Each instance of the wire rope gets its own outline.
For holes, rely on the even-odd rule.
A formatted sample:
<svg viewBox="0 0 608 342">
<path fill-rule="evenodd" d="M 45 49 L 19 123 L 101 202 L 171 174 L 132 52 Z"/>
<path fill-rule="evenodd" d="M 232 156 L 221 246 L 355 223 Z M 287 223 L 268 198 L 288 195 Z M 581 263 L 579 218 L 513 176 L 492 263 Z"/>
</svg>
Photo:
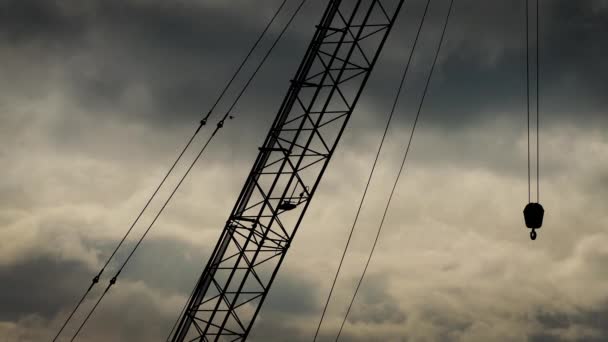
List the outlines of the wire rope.
<svg viewBox="0 0 608 342">
<path fill-rule="evenodd" d="M 118 277 L 124 268 L 128 263 L 137 249 L 145 238 L 153 226 L 177 191 L 200 157 L 206 149 L 213 138 L 222 126 L 218 125 L 203 147 L 199 152 L 186 171 L 159 211 L 140 238 L 118 270 L 110 281 L 108 285 L 96 303 L 85 318 L 72 338 L 72 342 L 75 339 L 90 317 L 109 290 L 116 282 Z"/>
<path fill-rule="evenodd" d="M 354 293 L 352 297 L 340 327 L 335 341 L 339 340 L 345 324 L 366 273 L 370 263 L 382 230 L 387 214 L 391 202 L 402 173 L 406 161 L 408 156 L 413 138 L 425 99 L 428 92 L 429 86 L 436 64 L 444 39 L 450 16 L 452 12 L 454 0 L 450 0 L 450 3 L 441 35 L 438 47 L 436 51 L 431 69 L 427 78 L 422 97 L 419 104 L 417 112 L 401 164 L 399 171 L 395 180 L 390 194 L 379 226 L 369 255 L 362 273 L 359 279 Z"/>
<path fill-rule="evenodd" d="M 93 279 L 91 284 L 80 299 L 75 307 L 71 312 L 52 341 L 56 341 L 75 313 L 82 304 L 92 289 L 98 282 L 103 272 L 122 245 L 147 208 L 169 176 L 172 172 L 203 126 L 206 125 L 207 121 L 238 75 L 273 23 L 288 0 L 283 0 L 282 2 L 258 37 L 249 51 L 225 86 L 207 114 L 200 122 L 198 127 L 169 170 L 165 175 L 160 183 L 156 188 L 129 228 L 106 261 L 97 275 Z"/>
<path fill-rule="evenodd" d="M 430 0 L 428 0 L 421 20 L 404 70 L 399 84 L 395 98 L 393 102 L 383 134 L 370 172 L 352 225 L 337 269 L 327 298 L 322 312 L 321 317 L 316 329 L 313 341 L 316 341 L 321 327 L 336 284 L 339 275 L 355 229 L 361 211 L 369 189 L 386 136 L 394 115 L 397 104 L 400 97 L 411 63 L 413 54 L 416 48 L 421 31 L 424 22 L 429 8 Z"/>
<path fill-rule="evenodd" d="M 239 93 L 232 105 L 231 105 L 223 118 L 224 121 L 228 117 L 240 99 L 248 88 L 254 78 L 266 61 L 286 31 L 302 8 L 307 1 L 308 0 L 302 0 L 298 6 L 275 40 L 266 54 L 263 58 L 260 63 Z"/>
<path fill-rule="evenodd" d="M 76 338 L 89 319 L 109 290 L 116 282 L 118 277 L 131 258 L 168 204 L 194 166 L 204 152 L 219 130 L 224 127 L 225 120 L 230 116 L 231 111 L 236 105 L 242 96 L 270 55 L 306 2 L 308 0 L 302 0 L 271 46 L 260 62 L 252 75 L 250 76 L 245 85 L 224 115 L 217 124 L 216 128 L 206 142 L 188 168 L 155 217 L 146 230 L 142 235 L 108 285 L 96 303 L 91 309 L 73 336 L 72 341 Z M 210 111 L 206 118 L 201 121 L 201 127 L 205 124 L 212 111 Z M 273 21 L 276 17 L 276 14 L 272 19 Z M 264 31 L 267 31 L 269 24 Z M 252 55 L 248 54 L 247 58 Z M 222 96 L 226 92 L 222 92 Z M 280 8 L 285 4 L 283 3 Z M 235 78 L 233 77 L 230 82 Z M 240 67 L 237 72 L 241 69 Z"/>
<path fill-rule="evenodd" d="M 93 278 L 92 282 L 80 299 L 55 336 L 53 340 L 55 342 L 69 322 L 95 285 L 99 282 L 101 276 L 110 262 L 122 245 L 152 201 L 176 166 L 184 154 L 190 146 L 204 124 L 205 123 L 201 123 L 195 132 L 191 137 L 174 162 L 154 191 L 129 228 L 106 261 L 97 275 Z"/>
<path fill-rule="evenodd" d="M 528 180 L 528 202 L 531 202 L 531 163 L 530 140 L 530 92 L 529 51 L 529 0 L 526 0 L 525 3 L 525 31 L 526 37 L 525 41 L 526 45 L 526 95 L 527 117 L 527 146 Z"/>
<path fill-rule="evenodd" d="M 208 116 L 213 112 L 216 107 L 227 91 L 248 60 L 263 38 L 277 17 L 288 0 L 283 0 L 280 5 L 274 13 L 270 20 L 267 24 L 264 29 L 260 34 L 255 42 L 248 52 L 244 59 L 239 66 L 229 81 L 223 89 L 220 95 L 216 100 L 210 110 Z"/>
<path fill-rule="evenodd" d="M 539 47 L 540 43 L 539 34 L 539 0 L 536 0 L 536 33 L 535 74 L 536 81 L 535 85 L 536 115 L 536 161 L 536 202 L 540 203 L 540 98 L 539 94 L 540 72 L 540 56 Z M 526 0 L 525 4 L 526 8 L 526 22 L 525 26 L 526 36 L 526 86 L 527 118 L 527 143 L 528 165 L 528 202 L 532 201 L 532 178 L 531 135 L 531 107 L 530 95 L 531 91 L 530 86 L 530 56 L 529 39 L 530 33 L 529 22 L 530 18 L 529 11 L 529 0 Z"/>
<path fill-rule="evenodd" d="M 266 54 L 262 59 L 260 63 L 248 80 L 245 85 L 239 93 L 237 97 L 227 111 L 220 122 L 224 122 L 230 115 L 235 106 L 251 83 L 255 76 L 259 71 L 268 58 L 270 54 L 282 37 L 297 15 L 305 4 L 307 0 L 302 0 L 296 9 L 275 40 Z M 185 311 L 188 302 L 187 300 L 182 309 L 180 314 L 176 320 L 172 328 L 168 338 L 169 339 L 171 335 L 174 331 L 178 324 L 181 316 Z M 193 295 L 191 294 L 189 298 Z"/>
<path fill-rule="evenodd" d="M 541 0 L 536 0 L 536 109 L 537 119 L 536 126 L 537 130 L 536 134 L 537 140 L 536 142 L 537 148 L 537 203 L 540 203 L 540 110 L 539 112 L 540 104 L 539 88 L 540 78 L 540 51 L 539 28 L 539 1 Z"/>
</svg>

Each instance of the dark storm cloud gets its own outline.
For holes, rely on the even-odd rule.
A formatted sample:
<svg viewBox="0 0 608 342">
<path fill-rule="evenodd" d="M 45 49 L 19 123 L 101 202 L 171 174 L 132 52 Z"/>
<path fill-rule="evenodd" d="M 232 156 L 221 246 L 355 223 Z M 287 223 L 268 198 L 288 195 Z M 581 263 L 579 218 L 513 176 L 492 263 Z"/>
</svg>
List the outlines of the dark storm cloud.
<svg viewBox="0 0 608 342">
<path fill-rule="evenodd" d="M 199 274 L 207 258 L 208 249 L 198 248 L 183 242 L 160 238 L 147 240 L 141 244 L 123 272 L 121 272 L 121 279 L 125 281 L 142 281 L 148 284 L 153 284 L 153 288 L 168 293 L 189 293 Z M 128 242 L 119 250 L 109 268 L 106 277 L 116 273 L 118 266 L 120 266 L 134 246 L 136 242 Z M 108 244 L 100 257 L 105 261 L 116 246 Z M 163 229 L 162 225 L 156 229 Z M 164 256 L 159 259 L 159 255 Z"/>
<path fill-rule="evenodd" d="M 559 185 L 545 197 L 554 201 L 549 220 L 562 221 L 545 235 L 550 243 L 531 249 L 505 231 L 521 220 L 518 194 L 525 168 L 520 139 L 524 128 L 523 3 L 458 0 L 424 112 L 412 157 L 425 163 L 422 169 L 411 168 L 416 178 L 408 185 L 398 218 L 400 226 L 387 252 L 396 254 L 378 265 L 399 263 L 386 276 L 368 278 L 347 324 L 344 340 L 365 341 L 375 338 L 410 340 L 491 340 L 514 333 L 552 341 L 564 334 L 594 338 L 608 333 L 595 318 L 607 315 L 604 309 L 588 309 L 600 296 L 605 254 L 589 253 L 567 265 L 554 264 L 553 254 L 568 254 L 581 239 L 579 228 L 601 234 L 604 196 L 606 192 L 604 135 L 592 136 L 586 128 L 605 117 L 607 78 L 605 63 L 608 7 L 601 1 L 541 1 L 543 105 L 548 127 L 559 127 L 545 136 L 558 146 L 544 152 L 547 182 Z M 110 254 L 132 213 L 139 209 L 184 140 L 183 127 L 198 121 L 262 28 L 279 1 L 66 1 L 4 0 L 0 5 L 0 54 L 5 82 L 0 86 L 0 137 L 9 142 L 0 145 L 0 161 L 7 166 L 0 182 L 0 230 L 6 244 L 0 250 L 0 277 L 4 294 L 0 299 L 0 333 L 17 329 L 42 334 L 39 338 L 8 337 L 9 342 L 46 339 L 64 316 L 97 269 L 96 262 Z M 266 130 L 316 24 L 324 2 L 311 0 L 235 111 L 238 119 L 231 121 L 190 180 L 155 230 L 165 235 L 146 239 L 86 332 L 89 340 L 141 341 L 163 338 L 203 267 Z M 328 287 L 319 287 L 326 279 L 327 255 L 337 255 L 343 240 L 337 220 L 349 219 L 363 184 L 363 175 L 368 169 L 365 152 L 372 156 L 377 130 L 382 128 L 425 2 L 408 1 L 346 134 L 325 178 L 318 199 L 326 211 L 309 212 L 306 225 L 294 247 L 305 245 L 307 250 L 290 252 L 301 273 L 283 266 L 261 312 L 251 339 L 263 341 L 309 341 Z M 402 137 L 418 101 L 448 2 L 434 1 L 392 133 Z M 460 266 L 446 269 L 447 279 L 419 263 L 440 258 L 424 254 L 443 244 L 451 247 L 464 242 L 467 246 L 444 257 Z M 533 291 L 551 284 L 574 299 L 544 297 Z M 581 314 L 551 309 L 554 302 L 575 302 L 581 296 Z M 558 282 L 542 280 L 560 265 L 566 270 Z M 527 314 L 541 327 L 532 334 L 519 315 Z M 507 274 L 518 274 L 517 288 L 503 286 Z M 597 243 L 579 248 L 599 251 L 606 241 L 599 238 Z M 594 289 L 575 296 L 579 282 Z M 502 330 L 475 325 L 484 318 Z M 477 256 L 487 250 L 502 254 L 491 258 Z M 538 277 L 524 275 L 528 264 Z M 558 121 L 564 121 L 575 129 L 565 130 Z M 474 272 L 490 264 L 492 272 Z M 426 298 L 427 291 L 445 297 Z M 580 329 L 597 332 L 586 336 Z M 389 287 L 406 286 L 400 292 Z"/>
<path fill-rule="evenodd" d="M 244 2 L 241 10 L 218 8 L 190 2 L 166 3 L 131 1 L 100 1 L 59 3 L 51 1 L 11 1 L 4 2 L 2 26 L 6 44 L 18 49 L 33 43 L 42 45 L 40 57 L 43 62 L 58 55 L 65 57 L 54 63 L 65 63 L 66 87 L 70 100 L 87 110 L 114 115 L 119 121 L 130 120 L 161 126 L 195 123 L 209 106 L 254 39 L 277 2 L 263 2 L 262 10 L 251 16 L 251 2 Z M 425 112 L 424 121 L 443 128 L 465 125 L 492 111 L 518 113 L 524 111 L 523 3 L 481 3 L 471 0 L 463 0 L 456 3 L 441 62 L 434 78 Z M 542 4 L 541 19 L 543 110 L 567 115 L 584 107 L 588 115 L 601 115 L 605 107 L 608 73 L 602 59 L 608 47 L 600 42 L 607 32 L 607 10 L 590 2 L 559 1 Z M 280 45 L 235 112 L 240 115 L 240 125 L 267 127 L 312 32 L 309 24 L 317 21 L 321 6 L 311 3 Z M 394 96 L 395 88 L 424 5 L 423 0 L 407 3 L 362 101 L 370 101 L 382 109 L 378 114 L 383 114 Z M 437 40 L 447 2 L 433 2 L 400 110 L 409 113 L 416 107 Z M 279 25 L 275 26 L 272 37 L 276 36 Z M 41 87 L 53 87 L 43 82 Z M 27 74 L 18 77 L 35 77 Z"/>
<path fill-rule="evenodd" d="M 308 341 L 312 337 L 309 325 L 302 327 L 301 323 L 306 316 L 312 314 L 316 314 L 320 310 L 318 298 L 319 294 L 314 282 L 310 277 L 310 274 L 297 274 L 292 272 L 286 271 L 277 276 L 273 286 L 273 291 L 270 292 L 262 308 L 263 312 L 255 324 L 250 337 L 251 341 L 280 341 L 282 337 L 289 336 L 289 341 Z"/>
<path fill-rule="evenodd" d="M 281 274 L 276 281 L 277 291 L 273 291 L 269 296 L 267 303 L 265 305 L 271 312 L 275 312 L 279 314 L 304 314 L 317 312 L 319 308 L 317 299 L 318 293 L 313 281 L 308 278 L 305 274 L 295 274 L 287 272 L 285 274 Z"/>
<path fill-rule="evenodd" d="M 348 322 L 352 324 L 381 324 L 385 323 L 404 324 L 407 318 L 406 314 L 402 311 L 396 303 L 395 297 L 388 293 L 388 280 L 386 276 L 370 274 L 365 280 L 365 287 L 362 288 L 353 307 L 351 312 L 349 313 Z"/>
<path fill-rule="evenodd" d="M 238 11 L 192 3 L 168 4 L 157 2 L 121 1 L 94 1 L 84 4 L 30 1 L 10 1 L 4 5 L 3 13 L 12 19 L 2 22 L 2 31 L 7 32 L 5 44 L 15 49 L 26 48 L 31 44 L 42 45 L 40 59 L 44 60 L 62 55 L 65 70 L 67 91 L 71 99 L 85 109 L 110 113 L 119 111 L 120 120 L 130 119 L 153 123 L 170 124 L 195 123 L 210 105 L 254 40 L 256 33 L 261 31 L 269 11 L 277 7 L 279 2 L 270 1 L 255 5 L 256 11 L 252 12 L 253 2 L 248 2 Z M 276 105 L 266 107 L 270 99 L 281 100 L 275 95 L 286 87 L 288 76 L 277 79 L 275 75 L 290 75 L 299 61 L 291 57 L 294 51 L 304 50 L 305 44 L 293 27 L 283 42 L 276 50 L 264 69 L 266 75 L 272 75 L 254 83 L 250 92 L 266 100 L 256 102 L 257 122 L 259 117 L 273 116 Z M 133 94 L 132 87 L 140 87 L 147 103 L 132 103 Z M 283 15 L 269 35 L 274 38 L 286 20 Z M 304 17 L 296 21 L 294 26 L 300 26 L 311 11 L 318 12 L 309 6 L 304 9 Z M 251 112 L 245 105 L 237 108 L 239 112 Z M 286 6 L 284 12 L 293 13 L 293 6 Z M 264 50 L 269 48 L 269 38 L 262 45 Z M 52 87 L 51 83 L 37 86 Z M 260 60 L 261 52 L 255 58 Z M 55 46 L 66 47 L 59 50 Z"/>
<path fill-rule="evenodd" d="M 604 341 L 608 333 L 608 327 L 605 323 L 605 319 L 608 314 L 608 305 L 600 305 L 594 310 L 582 310 L 576 313 L 546 312 L 540 312 L 536 317 L 537 322 L 541 325 L 543 332 L 530 336 L 531 341 L 537 342 L 554 341 L 559 341 L 567 339 L 573 339 L 573 334 L 568 335 L 568 331 L 576 329 L 588 333 L 584 338 L 585 341 L 595 342 Z"/>
<path fill-rule="evenodd" d="M 66 48 L 67 43 L 79 40 L 87 27 L 82 17 L 78 16 L 72 16 L 67 12 L 65 7 L 54 1 L 43 1 L 27 0 L 21 1 L 7 0 L 0 4 L 0 28 L 1 26 L 0 37 L 5 45 L 18 46 L 32 41 L 36 41 L 42 43 L 46 43 L 47 47 L 53 47 L 59 45 Z"/>
<path fill-rule="evenodd" d="M 542 79 L 548 87 L 547 92 L 550 99 L 557 100 L 559 88 L 555 85 L 562 84 L 572 102 L 572 108 L 583 112 L 597 110 L 602 111 L 601 115 L 606 115 L 605 110 L 608 100 L 605 95 L 608 89 L 608 69 L 602 61 L 608 52 L 608 45 L 604 43 L 608 30 L 608 9 L 605 5 L 605 1 L 578 2 L 562 1 L 548 9 L 548 23 L 541 26 L 543 41 L 541 41 Z M 559 101 L 547 104 L 550 109 L 559 111 Z"/>
<path fill-rule="evenodd" d="M 432 79 L 428 97 L 423 112 L 423 123 L 445 128 L 466 126 L 489 114 L 497 115 L 512 114 L 514 120 L 523 121 L 519 115 L 525 113 L 525 58 L 524 11 L 523 2 L 499 2 L 457 1 L 441 55 L 439 66 Z M 572 121 L 573 113 L 583 112 L 587 120 L 605 118 L 606 94 L 608 90 L 608 67 L 601 61 L 608 52 L 608 45 L 601 43 L 608 32 L 608 10 L 596 8 L 591 1 L 553 1 L 541 3 L 540 21 L 541 109 L 548 122 Z M 436 48 L 445 5 L 435 3 L 431 10 L 421 37 L 428 40 L 414 55 L 414 61 L 418 60 L 419 68 L 406 83 L 407 94 L 404 98 L 402 112 L 414 112 L 420 99 L 421 91 Z M 401 61 L 392 60 L 384 66 L 380 63 L 375 78 L 390 81 L 388 86 L 370 87 L 369 91 L 374 93 L 374 99 L 381 103 L 391 101 L 397 82 L 391 72 L 403 70 L 404 56 Z M 418 23 L 420 14 L 414 8 L 408 14 L 407 7 L 391 38 L 392 42 L 388 48 L 401 45 L 411 45 L 414 28 L 406 22 Z M 534 6 L 531 4 L 531 16 L 530 61 L 534 64 L 535 57 L 534 18 Z M 531 63 L 533 87 L 535 69 Z"/>
<path fill-rule="evenodd" d="M 146 241 L 134 256 L 133 260 L 123 272 L 117 283 L 95 313 L 95 317 L 83 332 L 83 339 L 106 338 L 123 341 L 138 341 L 157 337 L 168 332 L 173 321 L 177 316 L 185 298 L 176 295 L 189 293 L 205 261 L 200 254 L 202 249 L 178 242 L 162 239 Z M 61 261 L 47 255 L 33 258 L 5 266 L 0 266 L 0 278 L 2 282 L 0 298 L 0 321 L 20 321 L 24 328 L 40 333 L 40 326 L 32 326 L 33 323 L 44 325 L 53 322 L 50 329 L 55 329 L 60 320 L 56 319 L 56 315 L 62 318 L 90 283 L 90 279 L 98 271 L 79 262 Z M 285 322 L 287 317 L 299 317 L 317 311 L 316 291 L 312 281 L 305 276 L 284 272 L 275 283 L 273 290 L 264 306 L 264 319 L 257 329 L 257 336 L 274 336 L 278 330 L 285 329 L 286 336 L 297 335 L 298 329 L 275 323 L 280 321 Z M 91 301 L 98 297 L 105 286 L 108 278 L 115 274 L 117 261 L 124 260 L 125 254 L 134 244 L 129 243 L 116 255 L 115 260 L 106 270 L 99 285 L 95 287 L 87 299 Z M 85 301 L 74 321 L 80 321 L 90 307 Z M 96 243 L 104 256 L 111 252 L 111 246 L 101 243 Z M 172 307 L 165 306 L 171 295 L 175 297 Z M 152 325 L 147 329 L 141 329 L 144 321 Z M 37 316 L 34 322 L 28 319 L 33 313 Z"/>
<path fill-rule="evenodd" d="M 0 277 L 2 281 L 0 295 L 0 321 L 19 319 L 23 316 L 34 312 L 48 319 L 52 317 L 69 302 L 74 301 L 74 292 L 85 283 L 87 275 L 90 271 L 86 266 L 78 262 L 62 262 L 54 259 L 43 257 L 37 257 L 32 259 L 6 266 L 0 266 Z"/>
</svg>

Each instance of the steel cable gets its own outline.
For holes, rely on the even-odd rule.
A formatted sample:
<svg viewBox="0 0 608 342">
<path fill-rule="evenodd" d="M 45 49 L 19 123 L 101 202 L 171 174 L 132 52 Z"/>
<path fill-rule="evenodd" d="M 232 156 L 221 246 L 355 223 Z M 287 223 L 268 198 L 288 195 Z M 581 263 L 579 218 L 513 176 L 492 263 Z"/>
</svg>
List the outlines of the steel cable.
<svg viewBox="0 0 608 342">
<path fill-rule="evenodd" d="M 196 163 L 204 152 L 219 130 L 224 127 L 225 120 L 230 116 L 231 111 L 236 105 L 242 96 L 270 55 L 307 0 L 302 0 L 290 18 L 274 41 L 272 45 L 262 59 L 253 73 L 249 78 L 244 86 L 225 114 L 218 123 L 215 129 L 188 168 L 180 180 L 155 217 L 146 230 L 142 235 L 108 285 L 96 303 L 89 312 L 71 339 L 73 341 L 78 335 L 109 290 L 116 282 L 118 277 L 155 223 Z M 285 0 L 279 8 L 265 29 L 262 35 L 266 32 L 278 13 L 285 3 Z M 211 110 L 201 122 L 199 129 L 205 124 L 212 112 Z M 242 65 L 237 69 L 237 73 L 241 71 Z M 247 59 L 251 56 L 251 50 L 246 58 Z M 224 96 L 226 87 L 220 96 Z M 259 38 L 253 48 L 260 42 Z M 229 84 L 236 78 L 232 77 Z M 81 299 L 80 304 L 84 299 L 86 295 Z"/>
<path fill-rule="evenodd" d="M 348 236 L 346 244 L 344 249 L 336 272 L 326 301 L 322 312 L 320 320 L 317 326 L 313 341 L 316 341 L 321 327 L 338 278 L 340 272 L 354 232 L 363 205 L 380 155 L 390 125 L 407 75 L 411 64 L 413 54 L 416 48 L 421 31 L 424 22 L 429 8 L 430 0 L 428 0 L 420 23 L 403 73 L 398 88 L 381 140 L 369 175 L 355 217 Z"/>
<path fill-rule="evenodd" d="M 424 102 L 435 67 L 443 43 L 449 20 L 452 12 L 454 0 L 450 0 L 450 3 L 443 28 L 438 47 L 436 51 L 431 69 L 427 78 L 422 97 L 419 104 L 417 112 L 409 138 L 404 154 L 399 171 L 394 183 L 390 194 L 379 226 L 369 255 L 362 273 L 359 279 L 354 293 L 352 297 L 340 327 L 335 341 L 338 341 L 361 285 L 370 263 L 382 230 L 388 210 L 397 186 L 410 150 L 411 145 Z"/>
</svg>

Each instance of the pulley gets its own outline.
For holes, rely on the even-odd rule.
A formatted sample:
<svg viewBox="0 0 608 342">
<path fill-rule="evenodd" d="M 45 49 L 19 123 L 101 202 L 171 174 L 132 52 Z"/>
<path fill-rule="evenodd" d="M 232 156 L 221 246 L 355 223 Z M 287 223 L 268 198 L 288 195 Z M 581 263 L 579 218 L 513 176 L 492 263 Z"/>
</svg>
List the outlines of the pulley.
<svg viewBox="0 0 608 342">
<path fill-rule="evenodd" d="M 527 228 L 531 229 L 530 236 L 531 239 L 534 240 L 536 239 L 536 229 L 540 229 L 542 226 L 544 214 L 544 209 L 540 203 L 528 203 L 523 210 L 525 222 Z"/>
</svg>

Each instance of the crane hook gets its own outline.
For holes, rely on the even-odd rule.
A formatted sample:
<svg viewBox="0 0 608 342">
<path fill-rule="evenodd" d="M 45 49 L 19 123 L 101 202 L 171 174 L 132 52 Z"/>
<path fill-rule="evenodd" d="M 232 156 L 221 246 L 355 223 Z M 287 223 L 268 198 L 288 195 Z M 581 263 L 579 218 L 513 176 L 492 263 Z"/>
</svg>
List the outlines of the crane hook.
<svg viewBox="0 0 608 342">
<path fill-rule="evenodd" d="M 535 230 L 536 229 L 532 229 L 530 233 L 530 236 L 531 240 L 536 240 L 537 236 L 537 234 Z"/>
</svg>

